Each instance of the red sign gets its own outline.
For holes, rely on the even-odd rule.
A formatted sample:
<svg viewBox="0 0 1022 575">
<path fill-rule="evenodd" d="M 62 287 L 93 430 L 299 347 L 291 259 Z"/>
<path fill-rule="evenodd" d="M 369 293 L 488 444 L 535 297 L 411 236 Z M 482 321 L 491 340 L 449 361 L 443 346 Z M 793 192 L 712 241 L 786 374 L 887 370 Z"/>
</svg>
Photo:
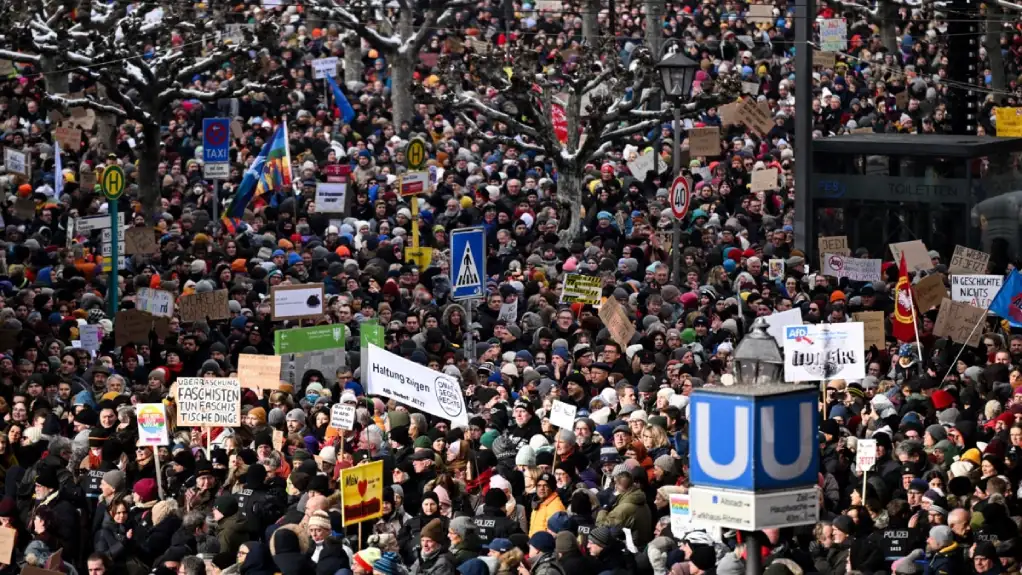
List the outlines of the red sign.
<svg viewBox="0 0 1022 575">
<path fill-rule="evenodd" d="M 568 140 L 568 124 L 566 114 L 564 108 L 559 104 L 552 104 L 552 118 L 555 134 L 558 140 L 563 144 L 567 144 Z"/>
<path fill-rule="evenodd" d="M 324 172 L 326 175 L 327 182 L 332 183 L 343 183 L 347 181 L 347 177 L 350 172 L 350 167 L 346 165 L 336 164 L 332 164 L 324 167 Z"/>
<path fill-rule="evenodd" d="M 401 181 L 401 196 L 407 196 L 414 195 L 426 192 L 429 188 L 429 176 L 428 172 L 422 171 L 417 171 L 413 172 L 408 172 L 403 175 Z"/>
<path fill-rule="evenodd" d="M 676 218 L 681 219 L 685 217 L 689 209 L 690 199 L 690 185 L 687 179 L 683 176 L 678 176 L 671 185 L 669 196 L 669 201 L 673 212 Z"/>
</svg>

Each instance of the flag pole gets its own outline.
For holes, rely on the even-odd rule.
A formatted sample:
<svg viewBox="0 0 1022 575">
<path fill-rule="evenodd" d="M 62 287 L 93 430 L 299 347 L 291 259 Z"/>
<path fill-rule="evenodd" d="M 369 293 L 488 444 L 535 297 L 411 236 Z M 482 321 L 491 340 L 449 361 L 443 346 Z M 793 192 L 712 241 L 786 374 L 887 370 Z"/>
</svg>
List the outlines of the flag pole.
<svg viewBox="0 0 1022 575">
<path fill-rule="evenodd" d="M 921 376 L 925 375 L 925 358 L 923 355 L 923 350 L 919 335 L 917 320 L 918 314 L 914 302 L 914 295 L 911 289 L 907 290 L 911 301 L 912 317 L 914 333 L 917 346 L 917 352 L 919 355 L 919 370 Z"/>
</svg>

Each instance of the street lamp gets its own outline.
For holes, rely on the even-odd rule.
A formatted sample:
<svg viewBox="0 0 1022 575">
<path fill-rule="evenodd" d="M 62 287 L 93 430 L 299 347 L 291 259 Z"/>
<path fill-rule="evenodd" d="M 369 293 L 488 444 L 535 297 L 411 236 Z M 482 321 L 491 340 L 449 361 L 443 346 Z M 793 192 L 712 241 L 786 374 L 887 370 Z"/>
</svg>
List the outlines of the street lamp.
<svg viewBox="0 0 1022 575">
<path fill-rule="evenodd" d="M 780 349 L 775 340 L 768 332 L 768 323 L 764 317 L 759 317 L 753 322 L 751 331 L 737 346 L 734 351 L 735 373 L 736 383 L 741 384 L 756 385 L 776 383 L 782 381 L 783 365 L 783 358 Z"/>
<path fill-rule="evenodd" d="M 661 79 L 665 93 L 672 98 L 677 99 L 686 98 L 690 96 L 696 72 L 700 69 L 700 65 L 680 52 L 676 52 L 662 59 L 655 67 L 661 71 Z"/>
<path fill-rule="evenodd" d="M 673 100 L 673 117 L 672 130 L 674 135 L 672 152 L 673 166 L 673 178 L 679 177 L 681 170 L 681 152 L 680 145 L 681 117 L 680 117 L 682 101 L 690 97 L 696 72 L 700 69 L 699 64 L 678 51 L 666 56 L 655 67 L 660 70 L 664 93 Z M 672 251 L 673 284 L 677 286 L 681 286 L 681 250 L 680 246 L 681 226 L 681 221 L 675 217 L 673 228 Z"/>
</svg>

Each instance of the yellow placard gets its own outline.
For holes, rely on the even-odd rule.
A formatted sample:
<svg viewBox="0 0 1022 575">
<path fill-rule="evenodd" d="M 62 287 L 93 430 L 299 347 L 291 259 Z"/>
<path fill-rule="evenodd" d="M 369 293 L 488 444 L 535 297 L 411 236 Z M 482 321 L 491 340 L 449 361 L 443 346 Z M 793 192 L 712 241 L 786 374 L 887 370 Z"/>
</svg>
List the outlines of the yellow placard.
<svg viewBox="0 0 1022 575">
<path fill-rule="evenodd" d="M 341 470 L 340 475 L 340 482 L 342 490 L 342 513 L 343 523 L 345 527 L 365 521 L 380 518 L 383 513 L 382 501 L 383 489 L 383 461 L 374 462 Z"/>
<path fill-rule="evenodd" d="M 1002 107 L 997 107 L 995 110 L 997 136 L 1002 137 L 1022 137 L 1022 108 Z"/>
</svg>

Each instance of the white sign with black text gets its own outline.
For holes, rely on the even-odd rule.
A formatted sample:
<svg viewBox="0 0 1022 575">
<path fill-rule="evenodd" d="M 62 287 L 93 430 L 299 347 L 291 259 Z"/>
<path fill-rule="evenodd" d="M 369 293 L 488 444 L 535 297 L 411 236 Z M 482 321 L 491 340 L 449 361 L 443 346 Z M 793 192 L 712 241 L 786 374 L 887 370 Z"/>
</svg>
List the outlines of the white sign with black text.
<svg viewBox="0 0 1022 575">
<path fill-rule="evenodd" d="M 1004 278 L 998 275 L 951 275 L 951 295 L 953 301 L 967 303 L 978 308 L 987 309 L 1002 286 Z"/>
</svg>

